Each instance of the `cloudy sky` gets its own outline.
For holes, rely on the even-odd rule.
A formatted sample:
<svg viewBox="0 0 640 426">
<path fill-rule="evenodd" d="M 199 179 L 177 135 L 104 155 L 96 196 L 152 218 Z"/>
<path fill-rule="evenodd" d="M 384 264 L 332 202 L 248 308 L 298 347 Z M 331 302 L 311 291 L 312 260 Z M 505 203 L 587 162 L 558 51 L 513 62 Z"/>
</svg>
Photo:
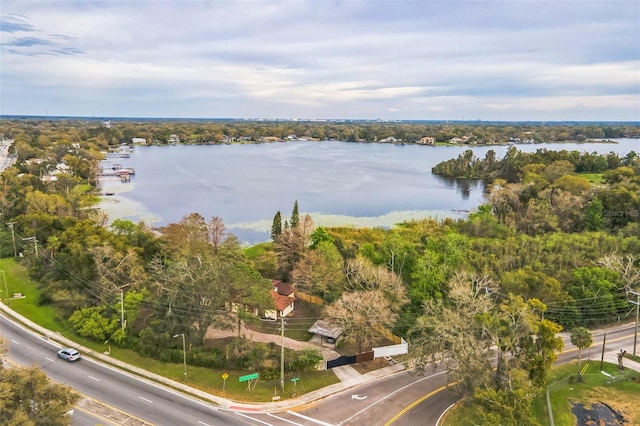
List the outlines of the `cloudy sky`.
<svg viewBox="0 0 640 426">
<path fill-rule="evenodd" d="M 640 121 L 640 5 L 639 1 L 547 1 L 525 0 L 497 1 L 364 0 L 214 1 L 145 0 L 115 1 L 3 1 L 0 10 L 0 114 L 61 115 L 108 117 L 293 118 L 500 120 L 601 120 Z"/>
</svg>

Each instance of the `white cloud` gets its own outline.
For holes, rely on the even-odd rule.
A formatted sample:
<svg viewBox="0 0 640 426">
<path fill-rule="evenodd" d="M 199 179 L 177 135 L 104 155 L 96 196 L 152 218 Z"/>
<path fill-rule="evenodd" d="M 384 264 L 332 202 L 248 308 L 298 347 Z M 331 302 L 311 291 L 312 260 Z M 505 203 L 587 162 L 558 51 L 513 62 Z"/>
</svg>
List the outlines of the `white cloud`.
<svg viewBox="0 0 640 426">
<path fill-rule="evenodd" d="M 377 1 L 318 2 L 314 1 L 239 1 L 235 2 L 139 1 L 122 2 L 57 1 L 53 2 L 3 1 L 2 19 L 11 31 L 2 31 L 1 66 L 2 113 L 37 114 L 43 104 L 65 107 L 58 114 L 86 115 L 86 107 L 101 115 L 172 116 L 202 116 L 213 110 L 223 116 L 257 117 L 276 113 L 283 117 L 340 117 L 365 118 L 456 119 L 465 114 L 491 119 L 565 119 L 640 120 L 637 98 L 640 85 L 640 38 L 640 9 L 635 2 L 453 1 L 449 2 Z M 126 97 L 149 96 L 161 102 L 132 104 Z M 174 100 L 193 100 L 192 106 L 181 104 L 170 110 Z M 40 99 L 32 96 L 34 87 L 40 88 Z M 114 105 L 127 105 L 127 111 L 114 110 Z M 228 111 L 219 105 L 226 100 Z"/>
</svg>

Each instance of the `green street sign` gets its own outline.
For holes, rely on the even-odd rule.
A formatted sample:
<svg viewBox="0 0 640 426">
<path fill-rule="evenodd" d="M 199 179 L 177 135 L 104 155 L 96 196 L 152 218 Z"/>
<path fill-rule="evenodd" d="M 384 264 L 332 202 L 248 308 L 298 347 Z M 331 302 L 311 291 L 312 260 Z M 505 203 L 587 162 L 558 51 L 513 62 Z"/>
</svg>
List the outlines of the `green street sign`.
<svg viewBox="0 0 640 426">
<path fill-rule="evenodd" d="M 299 377 L 294 377 L 296 378 L 292 378 L 291 381 L 291 382 L 295 382 L 294 383 L 298 381 L 299 379 Z"/>
<path fill-rule="evenodd" d="M 248 375 L 242 376 L 239 377 L 239 382 L 243 382 L 251 380 L 256 379 L 260 376 L 259 375 L 258 373 L 253 373 Z"/>
</svg>

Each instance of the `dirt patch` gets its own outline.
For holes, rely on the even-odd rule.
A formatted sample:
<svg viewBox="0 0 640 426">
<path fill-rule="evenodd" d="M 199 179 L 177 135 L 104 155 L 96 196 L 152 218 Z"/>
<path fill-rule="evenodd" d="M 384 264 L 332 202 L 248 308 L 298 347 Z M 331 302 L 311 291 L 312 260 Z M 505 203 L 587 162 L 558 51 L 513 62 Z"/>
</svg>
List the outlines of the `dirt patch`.
<svg viewBox="0 0 640 426">
<path fill-rule="evenodd" d="M 353 364 L 353 366 L 359 373 L 364 374 L 379 369 L 387 367 L 391 364 L 383 358 L 379 358 L 371 361 L 367 361 L 359 363 Z"/>
<path fill-rule="evenodd" d="M 572 407 L 572 412 L 576 418 L 577 422 L 576 424 L 580 426 L 584 425 L 593 426 L 621 426 L 630 425 L 629 420 L 622 412 L 615 409 L 611 406 L 602 402 L 596 402 L 588 406 L 582 403 L 571 403 Z"/>
</svg>

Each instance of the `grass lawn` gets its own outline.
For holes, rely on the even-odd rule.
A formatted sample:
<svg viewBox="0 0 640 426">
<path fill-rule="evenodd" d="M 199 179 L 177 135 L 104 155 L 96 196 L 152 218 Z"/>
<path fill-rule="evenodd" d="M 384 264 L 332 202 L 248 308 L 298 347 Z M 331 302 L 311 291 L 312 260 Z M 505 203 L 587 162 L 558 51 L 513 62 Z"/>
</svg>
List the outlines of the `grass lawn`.
<svg viewBox="0 0 640 426">
<path fill-rule="evenodd" d="M 63 333 L 70 330 L 70 324 L 60 316 L 59 312 L 54 308 L 50 306 L 41 306 L 37 303 L 40 296 L 40 292 L 36 284 L 30 280 L 27 273 L 21 266 L 17 264 L 14 258 L 2 258 L 0 261 L 0 271 L 4 271 L 4 275 L 0 280 L 6 279 L 6 289 L 5 282 L 0 282 L 2 301 L 7 305 L 20 314 L 28 318 L 34 322 L 50 330 Z M 11 297 L 16 293 L 22 293 L 23 298 L 15 299 L 8 299 L 6 296 L 7 289 Z"/>
<path fill-rule="evenodd" d="M 586 179 L 591 183 L 594 184 L 602 184 L 603 173 L 578 173 L 577 175 Z"/>
<path fill-rule="evenodd" d="M 550 373 L 548 383 L 549 392 L 555 425 L 576 425 L 576 419 L 571 410 L 571 403 L 582 403 L 588 406 L 595 402 L 603 402 L 615 409 L 624 413 L 630 424 L 640 424 L 640 407 L 638 403 L 640 392 L 640 373 L 628 370 L 620 374 L 616 365 L 607 363 L 603 365 L 603 370 L 615 378 L 600 373 L 600 362 L 591 362 L 586 368 L 582 382 L 576 382 L 577 365 L 573 363 L 554 368 Z M 474 407 L 467 401 L 458 405 L 447 415 L 444 425 L 475 425 Z M 544 392 L 532 402 L 532 416 L 541 424 L 549 424 L 549 419 Z"/>
<path fill-rule="evenodd" d="M 581 402 L 587 405 L 599 401 L 607 403 L 615 409 L 624 411 L 629 417 L 631 424 L 640 424 L 640 408 L 638 404 L 640 393 L 640 374 L 627 369 L 621 374 L 615 364 L 605 363 L 602 370 L 611 375 L 614 379 L 600 372 L 600 362 L 591 362 L 585 371 L 582 382 L 574 381 L 577 367 L 574 363 L 554 369 L 553 374 L 548 381 L 552 410 L 556 424 L 575 424 L 575 418 L 571 411 L 571 403 Z M 539 418 L 539 422 L 548 417 L 545 409 L 544 418 Z"/>
<path fill-rule="evenodd" d="M 192 387 L 214 395 L 244 402 L 271 402 L 274 395 L 279 395 L 282 400 L 292 397 L 294 386 L 290 379 L 296 377 L 300 378 L 296 383 L 296 393 L 300 395 L 335 383 L 339 381 L 333 372 L 327 371 L 285 373 L 285 394 L 281 394 L 279 380 L 264 381 L 260 379 L 251 383 L 251 390 L 247 390 L 248 382 L 239 382 L 239 377 L 253 373 L 249 371 L 221 370 L 187 365 L 187 371 L 186 384 Z M 112 344 L 110 356 L 114 358 L 178 382 L 184 382 L 184 364 L 166 363 L 146 358 L 134 351 L 120 348 Z M 228 377 L 226 381 L 222 377 L 223 373 L 227 373 Z M 102 343 L 101 347 L 106 350 L 107 346 Z"/>
</svg>

